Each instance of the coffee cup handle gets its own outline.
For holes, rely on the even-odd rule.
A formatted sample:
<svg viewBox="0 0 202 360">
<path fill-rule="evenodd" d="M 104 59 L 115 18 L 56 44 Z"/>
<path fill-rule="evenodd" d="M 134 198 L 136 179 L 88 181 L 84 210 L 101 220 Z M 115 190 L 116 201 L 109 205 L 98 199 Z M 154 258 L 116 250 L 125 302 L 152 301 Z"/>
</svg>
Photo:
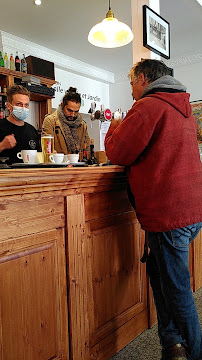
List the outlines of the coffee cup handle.
<svg viewBox="0 0 202 360">
<path fill-rule="evenodd" d="M 17 156 L 19 159 L 22 159 L 22 155 L 20 151 L 19 153 L 18 151 Z"/>
<path fill-rule="evenodd" d="M 50 155 L 49 158 L 52 163 L 55 163 L 53 156 L 54 155 Z"/>
</svg>

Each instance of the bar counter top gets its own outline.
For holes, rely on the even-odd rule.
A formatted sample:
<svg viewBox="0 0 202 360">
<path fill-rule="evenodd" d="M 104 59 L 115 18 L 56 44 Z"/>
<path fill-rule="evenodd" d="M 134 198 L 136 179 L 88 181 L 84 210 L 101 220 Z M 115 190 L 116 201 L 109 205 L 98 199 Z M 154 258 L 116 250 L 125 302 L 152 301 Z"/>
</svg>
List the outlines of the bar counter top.
<svg viewBox="0 0 202 360">
<path fill-rule="evenodd" d="M 75 193 L 81 193 L 83 188 L 87 186 L 91 186 L 93 187 L 102 185 L 113 184 L 120 182 L 125 182 L 126 178 L 124 167 L 118 166 L 110 165 L 108 166 L 86 167 L 80 167 L 34 168 L 4 169 L 0 169 L 0 197 L 4 196 L 8 194 L 14 193 L 18 194 L 22 192 L 25 193 L 36 191 L 40 189 L 46 191 L 65 189 L 75 189 Z"/>
</svg>

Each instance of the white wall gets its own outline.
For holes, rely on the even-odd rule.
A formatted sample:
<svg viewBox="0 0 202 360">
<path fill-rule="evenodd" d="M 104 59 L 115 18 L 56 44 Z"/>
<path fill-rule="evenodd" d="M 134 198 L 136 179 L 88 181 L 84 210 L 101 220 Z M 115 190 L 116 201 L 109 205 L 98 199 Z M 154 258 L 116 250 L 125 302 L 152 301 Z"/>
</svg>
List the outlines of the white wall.
<svg viewBox="0 0 202 360">
<path fill-rule="evenodd" d="M 58 83 L 52 87 L 55 88 L 55 97 L 52 101 L 52 107 L 57 108 L 61 101 L 67 89 L 71 86 L 77 88 L 78 93 L 80 93 L 81 97 L 81 105 L 80 112 L 87 114 L 91 107 L 91 103 L 95 102 L 96 106 L 96 110 L 100 110 L 102 104 L 105 108 L 109 108 L 109 84 L 104 83 L 100 81 L 95 80 L 57 68 L 55 66 L 55 79 Z"/>
<path fill-rule="evenodd" d="M 193 63 L 185 66 L 174 68 L 174 77 L 181 82 L 187 87 L 187 92 L 191 93 L 190 94 L 190 101 L 193 101 L 202 100 L 202 62 L 197 62 L 199 63 Z"/>
<path fill-rule="evenodd" d="M 123 111 L 129 110 L 133 104 L 133 101 L 131 93 L 130 79 L 127 78 L 126 80 L 119 82 L 114 83 L 116 84 L 111 84 L 110 83 L 109 88 L 110 109 L 114 112 L 119 108 Z"/>
</svg>

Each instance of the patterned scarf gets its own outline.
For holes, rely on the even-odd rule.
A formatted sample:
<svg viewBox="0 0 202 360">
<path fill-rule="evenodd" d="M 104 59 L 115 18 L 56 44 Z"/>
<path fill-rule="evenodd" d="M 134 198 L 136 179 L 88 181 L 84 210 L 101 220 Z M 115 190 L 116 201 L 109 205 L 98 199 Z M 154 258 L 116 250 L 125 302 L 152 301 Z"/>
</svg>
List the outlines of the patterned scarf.
<svg viewBox="0 0 202 360">
<path fill-rule="evenodd" d="M 75 153 L 77 149 L 81 148 L 80 147 L 80 143 L 78 133 L 78 129 L 81 125 L 81 122 L 78 115 L 75 120 L 68 120 L 65 115 L 62 109 L 61 105 L 60 105 L 57 110 L 58 116 L 63 128 L 65 135 L 68 153 Z"/>
</svg>

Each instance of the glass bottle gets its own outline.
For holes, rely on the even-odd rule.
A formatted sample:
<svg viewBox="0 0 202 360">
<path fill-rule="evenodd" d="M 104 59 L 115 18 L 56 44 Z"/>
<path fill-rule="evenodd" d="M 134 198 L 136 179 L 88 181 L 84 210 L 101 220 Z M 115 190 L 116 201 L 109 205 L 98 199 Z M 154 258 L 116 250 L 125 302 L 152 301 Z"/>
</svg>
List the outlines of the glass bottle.
<svg viewBox="0 0 202 360">
<path fill-rule="evenodd" d="M 6 85 L 3 85 L 2 93 L 3 92 L 6 96 L 7 92 L 7 88 Z"/>
<path fill-rule="evenodd" d="M 20 71 L 20 60 L 18 55 L 18 51 L 16 51 L 15 62 L 15 69 L 16 71 Z"/>
<path fill-rule="evenodd" d="M 87 163 L 87 156 L 86 143 L 83 144 L 83 149 L 82 162 Z"/>
<path fill-rule="evenodd" d="M 4 66 L 5 68 L 9 68 L 9 61 L 7 53 L 5 51 L 4 60 Z"/>
<path fill-rule="evenodd" d="M 23 58 L 21 60 L 21 71 L 25 73 L 27 73 L 27 63 L 25 58 L 25 54 L 23 54 Z"/>
<path fill-rule="evenodd" d="M 1 51 L 0 52 L 0 67 L 4 67 L 4 61 Z"/>
<path fill-rule="evenodd" d="M 98 165 L 98 162 L 96 158 L 95 159 L 94 150 L 94 141 L 95 140 L 91 139 L 90 148 L 90 156 L 88 160 L 87 159 L 87 164 L 91 166 L 95 166 Z"/>
<path fill-rule="evenodd" d="M 11 54 L 10 57 L 10 68 L 11 70 L 15 70 L 15 64 L 13 54 Z"/>
<path fill-rule="evenodd" d="M 4 112 L 2 100 L 2 96 L 0 96 L 0 120 L 4 118 Z"/>
</svg>

